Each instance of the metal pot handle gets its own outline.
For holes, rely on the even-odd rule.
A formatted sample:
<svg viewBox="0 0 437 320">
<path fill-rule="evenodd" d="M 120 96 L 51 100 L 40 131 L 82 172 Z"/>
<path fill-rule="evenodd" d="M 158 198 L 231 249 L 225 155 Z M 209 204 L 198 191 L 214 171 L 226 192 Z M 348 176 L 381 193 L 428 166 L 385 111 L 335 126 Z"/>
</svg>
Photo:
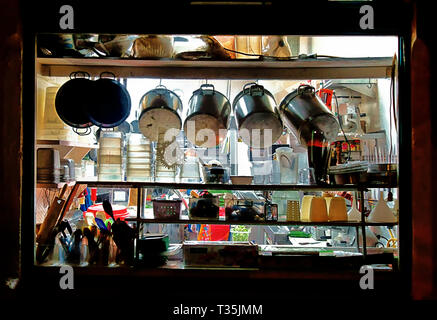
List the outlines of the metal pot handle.
<svg viewBox="0 0 437 320">
<path fill-rule="evenodd" d="M 112 75 L 114 81 L 116 78 L 115 74 L 109 71 L 104 71 L 100 73 L 99 78 L 102 78 L 102 75 L 107 74 Z"/>
<path fill-rule="evenodd" d="M 243 92 L 246 92 L 244 91 L 248 90 L 250 95 L 252 96 L 256 95 L 254 96 L 264 95 L 264 87 L 261 85 L 256 84 L 258 83 L 252 82 L 250 83 L 248 83 L 243 86 Z M 250 88 L 247 89 L 247 86 L 249 86 L 250 84 Z"/>
<path fill-rule="evenodd" d="M 84 136 L 89 135 L 92 131 L 90 127 L 86 127 L 84 132 L 79 131 L 79 128 L 74 128 L 72 129 L 76 134 L 80 136 Z"/>
<path fill-rule="evenodd" d="M 315 88 L 313 86 L 306 84 L 301 84 L 298 88 L 298 93 L 299 95 L 304 93 L 308 93 L 315 94 Z"/>
<path fill-rule="evenodd" d="M 161 84 L 158 85 L 154 88 L 157 89 L 163 89 L 167 90 L 167 87 Z"/>
<path fill-rule="evenodd" d="M 207 84 L 202 84 L 200 87 L 201 93 L 202 91 L 202 95 L 205 94 L 211 94 L 209 93 L 204 92 L 204 89 L 208 87 L 212 88 L 212 95 L 216 94 L 215 93 L 215 88 L 213 84 L 209 84 L 205 83 Z"/>
<path fill-rule="evenodd" d="M 82 76 L 87 79 L 91 78 L 90 77 L 90 74 L 84 71 L 74 71 L 76 72 L 72 72 L 69 76 L 70 79 L 76 79 L 78 74 L 84 75 Z"/>
</svg>

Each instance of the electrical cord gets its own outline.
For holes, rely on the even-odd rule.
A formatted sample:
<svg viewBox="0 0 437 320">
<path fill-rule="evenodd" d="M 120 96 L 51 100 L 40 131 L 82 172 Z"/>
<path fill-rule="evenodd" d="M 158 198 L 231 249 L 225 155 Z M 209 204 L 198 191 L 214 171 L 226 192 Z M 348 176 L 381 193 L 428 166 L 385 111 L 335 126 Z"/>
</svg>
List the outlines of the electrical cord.
<svg viewBox="0 0 437 320">
<path fill-rule="evenodd" d="M 255 54 L 238 51 L 223 47 L 226 51 L 232 52 L 238 54 L 248 56 L 252 56 L 262 58 L 270 58 L 282 60 L 295 60 L 308 59 L 329 58 L 345 58 L 343 57 L 333 56 L 327 55 L 307 54 L 301 54 L 293 56 L 282 57 L 278 56 L 267 55 L 261 54 Z"/>
</svg>

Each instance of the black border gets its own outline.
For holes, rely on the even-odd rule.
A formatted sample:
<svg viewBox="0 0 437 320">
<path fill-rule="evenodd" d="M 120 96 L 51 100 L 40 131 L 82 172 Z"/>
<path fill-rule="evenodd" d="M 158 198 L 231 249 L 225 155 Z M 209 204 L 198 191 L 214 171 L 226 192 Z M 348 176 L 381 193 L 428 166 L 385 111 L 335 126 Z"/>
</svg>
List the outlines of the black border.
<svg viewBox="0 0 437 320">
<path fill-rule="evenodd" d="M 58 10 L 60 4 L 72 4 L 75 9 L 75 33 L 172 33 L 176 31 L 180 34 L 200 33 L 219 34 L 285 34 L 308 35 L 399 35 L 399 122 L 400 164 L 399 193 L 402 210 L 400 232 L 402 233 L 400 251 L 401 261 L 401 287 L 405 290 L 399 294 L 401 298 L 411 298 L 411 266 L 412 248 L 411 205 L 408 201 L 411 194 L 411 126 L 409 121 L 411 112 L 410 99 L 410 50 L 412 6 L 401 1 L 345 2 L 318 1 L 286 4 L 273 1 L 268 5 L 250 8 L 246 6 L 233 6 L 231 15 L 227 6 L 190 6 L 188 1 L 150 3 L 145 0 L 141 6 L 129 0 L 115 6 L 109 2 L 50 1 L 29 3 L 21 2 L 24 38 L 23 51 L 23 166 L 22 189 L 21 234 L 21 265 L 23 285 L 27 286 L 37 274 L 33 259 L 34 195 L 35 190 L 34 179 L 35 100 L 34 96 L 35 84 L 35 34 L 42 32 L 56 33 L 69 31 L 61 30 L 57 22 L 59 17 Z M 371 4 L 375 12 L 375 30 L 361 30 L 358 25 L 359 16 L 358 11 L 362 4 Z M 178 23 L 183 18 L 184 22 Z"/>
</svg>

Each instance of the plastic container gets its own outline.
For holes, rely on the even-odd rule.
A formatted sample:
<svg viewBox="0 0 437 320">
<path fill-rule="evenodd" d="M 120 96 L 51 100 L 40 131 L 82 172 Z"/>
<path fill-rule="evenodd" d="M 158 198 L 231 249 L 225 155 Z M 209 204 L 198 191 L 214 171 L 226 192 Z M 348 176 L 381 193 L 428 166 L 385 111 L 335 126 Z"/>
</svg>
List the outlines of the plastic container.
<svg viewBox="0 0 437 320">
<path fill-rule="evenodd" d="M 310 210 L 309 214 L 309 218 L 311 222 L 328 222 L 328 213 L 326 201 L 324 197 L 314 196 L 311 200 Z"/>
<path fill-rule="evenodd" d="M 189 219 L 208 220 L 219 220 L 219 196 L 214 196 L 210 198 L 189 198 Z"/>
<path fill-rule="evenodd" d="M 119 132 L 103 132 L 99 140 L 98 167 L 98 180 L 103 181 L 122 181 L 123 177 L 122 166 L 122 134 Z"/>
<path fill-rule="evenodd" d="M 120 218 L 120 220 L 124 220 L 129 214 L 126 207 L 125 206 L 117 205 L 113 204 L 112 206 L 114 218 L 116 219 Z M 83 214 L 85 218 L 86 214 L 87 213 L 91 213 L 95 218 L 97 214 L 99 212 L 104 212 L 104 209 L 102 204 L 96 204 L 87 208 L 87 212 Z M 106 217 L 108 220 L 110 217 L 105 211 Z"/>
<path fill-rule="evenodd" d="M 278 205 L 278 221 L 286 221 L 287 219 L 287 202 L 288 200 L 292 200 L 299 201 L 299 192 L 297 191 L 274 191 L 272 195 L 272 202 Z"/>
<path fill-rule="evenodd" d="M 153 205 L 153 209 L 154 217 L 157 219 L 178 219 L 180 218 L 181 210 L 181 206 L 182 200 L 166 200 L 154 199 L 153 201 L 152 199 Z"/>
<path fill-rule="evenodd" d="M 310 222 L 310 211 L 312 198 L 315 196 L 310 195 L 306 195 L 302 198 L 301 213 L 301 221 L 306 222 Z"/>
<path fill-rule="evenodd" d="M 348 217 L 345 199 L 342 197 L 325 197 L 325 200 L 327 204 L 328 212 L 328 217 L 329 221 L 348 221 Z"/>
<path fill-rule="evenodd" d="M 126 168 L 126 177 L 127 181 L 150 181 L 152 176 L 152 153 L 151 142 L 147 139 L 141 134 L 137 133 L 131 133 L 128 138 Z"/>
</svg>

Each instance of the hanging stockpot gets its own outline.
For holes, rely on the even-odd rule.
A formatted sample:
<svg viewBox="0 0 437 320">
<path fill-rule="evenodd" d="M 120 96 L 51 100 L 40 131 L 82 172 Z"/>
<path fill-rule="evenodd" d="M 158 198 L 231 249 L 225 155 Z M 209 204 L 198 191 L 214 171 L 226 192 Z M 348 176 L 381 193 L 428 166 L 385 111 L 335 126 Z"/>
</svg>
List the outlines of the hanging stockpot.
<svg viewBox="0 0 437 320">
<path fill-rule="evenodd" d="M 94 81 L 94 97 L 92 100 L 93 104 L 89 110 L 88 109 L 90 119 L 93 124 L 99 127 L 106 128 L 111 128 L 116 127 L 123 123 L 126 120 L 130 113 L 131 107 L 131 99 L 126 87 L 116 80 L 114 74 L 109 72 L 102 72 L 98 80 Z M 103 77 L 104 74 L 108 74 L 112 76 L 112 78 Z"/>
<path fill-rule="evenodd" d="M 284 98 L 280 104 L 280 113 L 286 127 L 294 134 L 301 144 L 307 147 L 309 166 L 315 169 L 316 182 L 321 183 L 326 182 L 326 173 L 329 157 L 330 143 L 336 139 L 339 131 L 339 125 L 336 118 L 316 94 L 314 87 L 304 84 L 299 87 Z"/>
<path fill-rule="evenodd" d="M 182 102 L 178 95 L 168 89 L 164 86 L 160 85 L 144 94 L 140 101 L 140 106 L 141 112 L 138 120 L 139 124 L 139 129 L 143 135 L 152 141 L 158 141 L 159 136 L 165 134 L 168 130 L 173 129 L 175 133 L 181 129 L 182 123 L 180 115 L 182 110 Z"/>
<path fill-rule="evenodd" d="M 244 86 L 242 91 L 236 97 L 233 103 L 233 107 L 241 139 L 248 145 L 255 148 L 265 148 L 269 147 L 279 139 L 283 131 L 283 126 L 275 100 L 272 94 L 262 86 L 255 83 L 249 83 Z"/>
<path fill-rule="evenodd" d="M 216 90 L 212 84 L 203 84 L 198 90 L 194 91 L 192 97 L 190 98 L 186 118 L 184 122 L 184 131 L 188 140 L 196 146 L 209 148 L 217 146 L 226 137 L 228 125 L 230 120 L 231 106 L 227 98 L 222 94 Z"/>
<path fill-rule="evenodd" d="M 90 98 L 94 94 L 93 89 L 93 81 L 89 79 L 90 75 L 86 72 L 78 71 L 70 74 L 70 79 L 60 87 L 56 94 L 55 103 L 56 111 L 61 120 L 71 127 L 76 129 L 87 128 L 89 132 L 92 125 L 88 112 L 93 106 L 92 102 Z"/>
</svg>

